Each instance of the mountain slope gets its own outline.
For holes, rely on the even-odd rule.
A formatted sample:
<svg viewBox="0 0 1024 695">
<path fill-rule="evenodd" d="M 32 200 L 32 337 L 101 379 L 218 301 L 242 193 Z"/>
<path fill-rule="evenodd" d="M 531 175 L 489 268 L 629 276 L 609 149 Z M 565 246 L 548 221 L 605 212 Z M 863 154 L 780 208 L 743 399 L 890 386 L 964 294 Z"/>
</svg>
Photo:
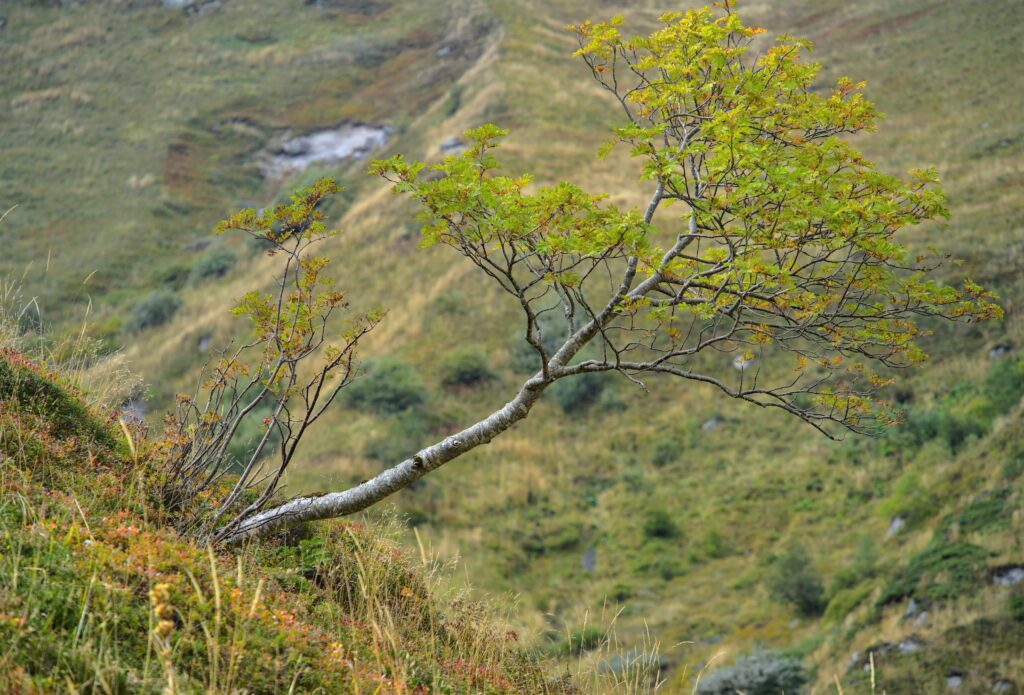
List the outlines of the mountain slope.
<svg viewBox="0 0 1024 695">
<path fill-rule="evenodd" d="M 1017 47 L 1024 38 L 1024 14 L 1017 2 L 798 2 L 741 4 L 752 23 L 814 39 L 825 81 L 843 75 L 868 80 L 868 94 L 889 116 L 879 131 L 855 143 L 887 171 L 937 164 L 954 209 L 950 225 L 913 232 L 912 244 L 937 247 L 966 261 L 945 271 L 950 278 L 965 275 L 1000 292 L 1007 318 L 998 326 L 934 326 L 931 364 L 904 377 L 894 394 L 911 411 L 910 425 L 886 440 L 831 443 L 783 418 L 713 398 L 710 391 L 654 382 L 646 395 L 626 383 L 610 381 L 594 404 L 566 412 L 550 398 L 520 428 L 395 497 L 400 509 L 418 523 L 421 536 L 445 555 L 459 555 L 473 586 L 519 593 L 527 638 L 552 645 L 610 602 L 620 638 L 641 640 L 646 622 L 664 650 L 670 687 L 682 691 L 697 665 L 723 649 L 731 655 L 759 646 L 792 648 L 827 682 L 837 674 L 854 680 L 874 645 L 878 675 L 889 692 L 943 692 L 954 675 L 973 693 L 1005 681 L 1024 688 L 1019 627 L 1008 619 L 1010 596 L 1021 589 L 997 579 L 1024 562 L 1020 544 L 1020 399 L 993 399 L 991 393 L 1018 365 L 1024 236 L 1022 94 Z M 366 355 L 392 355 L 415 367 L 432 394 L 422 410 L 395 416 L 339 407 L 312 436 L 289 489 L 331 489 L 356 480 L 503 403 L 522 374 L 516 363 L 517 312 L 464 263 L 440 249 L 418 251 L 413 209 L 361 175 L 362 164 L 324 165 L 285 182 L 261 180 L 251 158 L 285 125 L 299 132 L 349 119 L 393 125 L 394 135 L 382 151 L 436 159 L 445 140 L 486 119 L 510 128 L 507 165 L 549 181 L 565 178 L 610 195 L 618 205 L 640 205 L 646 194 L 625 151 L 598 162 L 593 154 L 618 115 L 571 55 L 574 45 L 563 24 L 622 11 L 638 32 L 652 25 L 661 5 L 520 1 L 443 7 L 397 3 L 358 19 L 347 2 L 255 12 L 247 2 L 228 2 L 205 13 L 168 15 L 159 7 L 136 9 L 157 26 L 152 50 L 132 40 L 140 74 L 148 74 L 176 32 L 197 57 L 177 68 L 214 81 L 188 112 L 174 115 L 149 164 L 130 173 L 155 178 L 138 198 L 154 200 L 145 214 L 118 181 L 127 177 L 102 162 L 89 169 L 92 131 L 81 132 L 83 152 L 66 151 L 66 180 L 100 181 L 75 206 L 52 206 L 40 192 L 26 189 L 64 142 L 31 138 L 60 131 L 59 109 L 30 111 L 33 99 L 50 99 L 77 121 L 94 109 L 119 143 L 133 119 L 149 127 L 153 117 L 121 114 L 99 99 L 75 101 L 73 63 L 129 60 L 108 52 L 117 38 L 81 40 L 66 49 L 80 60 L 52 68 L 30 39 L 55 19 L 87 28 L 114 21 L 115 12 L 89 4 L 62 10 L 15 4 L 0 49 L 19 62 L 18 80 L 0 79 L 13 127 L 1 128 L 4 190 L 35 202 L 14 212 L 0 234 L 21 239 L 9 263 L 42 262 L 43 246 L 23 230 L 39 228 L 30 213 L 89 208 L 63 224 L 53 268 L 38 290 L 73 318 L 81 291 L 66 268 L 112 272 L 105 246 L 131 256 L 107 294 L 93 301 L 102 337 L 128 345 L 128 354 L 149 383 L 155 410 L 192 382 L 207 340 L 223 344 L 237 329 L 224 311 L 242 292 L 271 277 L 273 263 L 228 240 L 238 261 L 224 276 L 193 285 L 187 278 L 203 252 L 187 250 L 179 233 L 193 239 L 231 207 L 268 204 L 283 190 L 319 173 L 336 174 L 354 187 L 347 209 L 336 211 L 344 234 L 330 246 L 334 271 L 359 306 L 384 306 L 390 315 L 368 343 Z M 773 567 L 793 541 L 803 545 L 826 583 L 838 586 L 824 618 L 806 617 L 768 593 Z M 492 381 L 452 391 L 441 386 L 446 355 L 467 343 L 479 345 L 494 363 Z M 166 325 L 136 333 L 126 331 L 135 292 L 162 283 L 184 303 Z M 350 25 L 391 37 L 389 59 L 361 72 L 346 72 L 355 49 L 342 38 Z M 353 90 L 339 89 L 317 70 L 275 69 L 276 53 L 314 51 L 336 48 L 329 75 L 347 75 Z M 127 231 L 100 245 L 78 244 L 79 235 L 103 238 L 109 201 L 127 197 L 123 229 L 150 229 L 129 249 Z M 241 105 L 232 101 L 240 83 L 215 83 L 245 56 L 258 62 Z M 450 73 L 431 72 L 443 48 L 464 32 L 475 37 Z M 927 587 L 958 568 L 944 562 L 964 558 L 963 579 L 936 598 Z M 258 25 L 272 37 L 263 49 L 226 39 Z M 192 206 L 150 227 L 159 200 Z M 418 25 L 433 29 L 432 39 L 410 48 L 398 42 Z M 979 506 L 998 520 L 975 526 L 959 517 Z M 646 525 L 660 512 L 673 532 L 651 534 Z M 259 133 L 227 136 L 222 124 L 237 121 Z M 855 570 L 857 546 L 866 546 L 876 563 Z M 181 266 L 173 280 L 160 280 L 169 265 Z M 64 86 L 61 96 L 24 96 Z M 887 538 L 895 518 L 904 528 Z"/>
</svg>

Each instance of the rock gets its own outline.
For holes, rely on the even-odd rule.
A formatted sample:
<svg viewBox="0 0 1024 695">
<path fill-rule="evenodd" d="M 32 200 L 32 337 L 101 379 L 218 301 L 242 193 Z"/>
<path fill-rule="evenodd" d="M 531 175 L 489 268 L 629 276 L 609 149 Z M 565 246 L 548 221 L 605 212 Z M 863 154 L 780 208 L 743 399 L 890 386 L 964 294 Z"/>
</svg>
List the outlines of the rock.
<svg viewBox="0 0 1024 695">
<path fill-rule="evenodd" d="M 946 681 L 947 688 L 950 690 L 956 690 L 962 685 L 963 681 L 963 675 L 955 673 L 947 676 Z"/>
<path fill-rule="evenodd" d="M 593 572 L 596 568 L 596 549 L 593 547 L 589 547 L 583 554 L 581 558 L 581 568 L 586 572 Z"/>
<path fill-rule="evenodd" d="M 915 599 L 912 597 L 908 603 L 907 608 L 904 615 L 904 618 L 911 618 L 918 614 L 919 606 Z"/>
<path fill-rule="evenodd" d="M 917 627 L 924 627 L 927 623 L 929 616 L 929 611 L 923 611 L 914 619 L 913 624 Z"/>
<path fill-rule="evenodd" d="M 725 424 L 725 420 L 718 416 L 713 416 L 713 417 L 705 421 L 701 426 L 702 431 L 709 432 L 716 430 Z"/>
<path fill-rule="evenodd" d="M 914 636 L 911 636 L 899 642 L 897 646 L 900 653 L 905 654 L 913 653 L 923 648 L 924 644 L 920 639 Z"/>
<path fill-rule="evenodd" d="M 860 661 L 861 657 L 861 651 L 854 651 L 850 656 L 847 667 L 848 669 L 853 667 Z"/>
<path fill-rule="evenodd" d="M 1018 566 L 1008 566 L 1004 567 L 993 569 L 992 575 L 993 583 L 999 586 L 1014 586 L 1024 581 L 1024 567 Z"/>
<path fill-rule="evenodd" d="M 1016 692 L 1016 688 L 1012 682 L 1007 680 L 998 680 L 993 685 L 991 692 L 994 693 L 1012 693 Z"/>
<path fill-rule="evenodd" d="M 989 349 L 988 354 L 991 359 L 998 359 L 1004 357 L 1012 351 L 1013 347 L 1011 343 L 1001 343 L 1003 344 L 998 344 Z"/>
<path fill-rule="evenodd" d="M 201 353 L 205 353 L 209 349 L 211 342 L 211 336 L 205 335 L 200 337 L 197 346 L 198 351 Z"/>
<path fill-rule="evenodd" d="M 272 155 L 263 168 L 266 175 L 274 177 L 287 173 L 301 170 L 312 164 L 338 162 L 348 159 L 361 160 L 373 150 L 382 147 L 388 140 L 392 132 L 389 126 L 354 122 L 346 122 L 336 127 L 312 132 L 291 138 L 283 142 Z"/>
<path fill-rule="evenodd" d="M 442 46 L 435 51 L 435 55 L 438 57 L 445 57 L 451 53 L 451 46 L 446 45 Z"/>
<path fill-rule="evenodd" d="M 887 540 L 898 534 L 905 528 L 906 522 L 904 518 L 900 516 L 896 516 L 891 519 L 890 523 L 885 536 Z"/>
<path fill-rule="evenodd" d="M 468 149 L 468 145 L 458 137 L 450 137 L 442 142 L 440 145 L 440 151 L 443 156 L 455 155 L 465 151 Z"/>
<path fill-rule="evenodd" d="M 208 237 L 200 237 L 184 245 L 184 250 L 194 252 L 203 251 L 211 245 L 213 240 Z"/>
<path fill-rule="evenodd" d="M 0 17 L 0 31 L 3 31 L 6 26 L 7 22 L 7 18 L 5 17 Z"/>
<path fill-rule="evenodd" d="M 162 6 L 167 9 L 184 9 L 195 4 L 195 0 L 161 0 Z"/>
</svg>

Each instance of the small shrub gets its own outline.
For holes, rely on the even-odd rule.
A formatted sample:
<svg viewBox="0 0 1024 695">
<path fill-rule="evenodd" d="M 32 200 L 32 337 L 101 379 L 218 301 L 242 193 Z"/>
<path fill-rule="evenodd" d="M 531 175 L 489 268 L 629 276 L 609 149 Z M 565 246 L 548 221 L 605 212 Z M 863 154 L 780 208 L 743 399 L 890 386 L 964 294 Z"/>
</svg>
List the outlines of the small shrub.
<svg viewBox="0 0 1024 695">
<path fill-rule="evenodd" d="M 658 439 L 655 443 L 651 458 L 651 463 L 655 466 L 660 468 L 675 462 L 679 458 L 681 451 L 681 446 L 678 440 L 673 437 L 667 436 Z"/>
<path fill-rule="evenodd" d="M 427 430 L 422 418 L 413 414 L 403 414 L 391 421 L 386 432 L 369 440 L 364 447 L 363 454 L 366 458 L 377 461 L 388 466 L 393 465 L 416 453 L 423 445 L 427 437 Z"/>
<path fill-rule="evenodd" d="M 954 522 L 962 533 L 977 533 L 1010 527 L 1012 519 L 1012 509 L 1008 507 L 1007 503 L 1013 492 L 1011 488 L 1005 487 L 980 494 L 963 509 L 945 519 L 940 527 L 947 530 Z"/>
<path fill-rule="evenodd" d="M 368 364 L 365 375 L 355 380 L 345 391 L 345 402 L 352 406 L 383 414 L 392 414 L 401 412 L 422 404 L 426 399 L 426 392 L 418 375 L 411 367 L 394 358 L 386 358 Z"/>
<path fill-rule="evenodd" d="M 945 601 L 972 594 L 977 590 L 989 553 L 985 548 L 967 543 L 946 543 L 940 540 L 934 540 L 931 544 L 911 559 L 906 568 L 900 571 L 884 589 L 877 605 L 882 606 L 911 597 L 923 602 Z"/>
<path fill-rule="evenodd" d="M 643 532 L 646 537 L 651 538 L 671 538 L 676 537 L 679 533 L 679 529 L 669 513 L 664 510 L 658 509 L 650 510 L 646 513 L 643 525 Z"/>
<path fill-rule="evenodd" d="M 585 411 L 599 399 L 604 389 L 607 378 L 607 374 L 589 372 L 561 379 L 553 384 L 550 388 L 551 393 L 566 414 Z"/>
<path fill-rule="evenodd" d="M 180 307 L 181 301 L 172 293 L 165 290 L 155 290 L 144 297 L 135 304 L 132 309 L 132 328 L 137 331 L 159 326 L 169 321 Z"/>
<path fill-rule="evenodd" d="M 852 588 L 874 575 L 876 571 L 875 567 L 877 552 L 874 541 L 870 535 L 865 534 L 860 537 L 850 565 L 837 571 L 833 578 L 829 588 L 829 595 L 834 596 L 841 592 Z"/>
<path fill-rule="evenodd" d="M 1011 620 L 1024 623 L 1024 593 L 1019 593 L 1010 596 L 1008 602 L 1008 613 Z"/>
<path fill-rule="evenodd" d="M 665 581 L 669 581 L 686 573 L 686 565 L 679 559 L 672 557 L 669 557 L 660 559 L 655 565 L 655 569 L 658 575 Z"/>
<path fill-rule="evenodd" d="M 441 366 L 442 376 L 442 384 L 447 387 L 474 386 L 488 381 L 494 378 L 494 373 L 487 355 L 481 348 L 473 347 L 453 353 L 446 358 Z"/>
<path fill-rule="evenodd" d="M 908 472 L 901 476 L 893 486 L 892 495 L 879 505 L 879 513 L 887 517 L 903 517 L 908 525 L 914 526 L 935 515 L 939 508 L 939 501 L 936 497 L 922 482 L 917 474 Z"/>
<path fill-rule="evenodd" d="M 718 559 L 724 557 L 729 553 L 725 539 L 717 529 L 712 527 L 707 530 L 696 546 L 696 550 L 705 558 L 710 559 Z"/>
<path fill-rule="evenodd" d="M 777 558 L 772 564 L 767 581 L 769 591 L 777 599 L 790 603 L 802 614 L 808 616 L 820 615 L 825 606 L 824 598 L 825 594 L 821 576 L 813 566 L 810 557 L 802 545 L 792 544 L 787 549 L 784 554 Z"/>
<path fill-rule="evenodd" d="M 612 586 L 608 594 L 609 599 L 618 603 L 622 603 L 633 597 L 634 591 L 630 585 L 622 582 L 619 582 Z"/>
<path fill-rule="evenodd" d="M 206 281 L 224 276 L 233 266 L 237 260 L 236 254 L 227 246 L 217 245 L 212 247 L 201 256 L 192 267 L 189 277 L 190 284 L 195 285 L 200 284 Z"/>
<path fill-rule="evenodd" d="M 1024 475 L 1024 450 L 1019 450 L 1012 453 L 1002 468 L 1001 474 L 1004 480 L 1011 481 L 1016 479 Z"/>
<path fill-rule="evenodd" d="M 1004 359 L 995 362 L 988 372 L 984 381 L 984 393 L 992 405 L 997 415 L 1005 414 L 1017 405 L 1024 393 L 1024 359 L 1020 358 Z"/>
<path fill-rule="evenodd" d="M 571 632 L 568 637 L 557 642 L 551 650 L 555 655 L 568 655 L 579 656 L 585 651 L 589 651 L 598 648 L 604 641 L 606 637 L 605 632 L 595 627 L 585 627 Z"/>
<path fill-rule="evenodd" d="M 824 612 L 823 618 L 826 622 L 835 623 L 840 622 L 870 596 L 874 588 L 871 584 L 867 583 L 845 589 L 838 590 L 833 593 Z"/>
<path fill-rule="evenodd" d="M 809 679 L 801 663 L 798 659 L 771 652 L 756 652 L 738 660 L 731 666 L 715 669 L 702 678 L 695 691 L 699 695 L 736 695 L 740 693 L 747 695 L 776 695 L 796 693 Z"/>
</svg>

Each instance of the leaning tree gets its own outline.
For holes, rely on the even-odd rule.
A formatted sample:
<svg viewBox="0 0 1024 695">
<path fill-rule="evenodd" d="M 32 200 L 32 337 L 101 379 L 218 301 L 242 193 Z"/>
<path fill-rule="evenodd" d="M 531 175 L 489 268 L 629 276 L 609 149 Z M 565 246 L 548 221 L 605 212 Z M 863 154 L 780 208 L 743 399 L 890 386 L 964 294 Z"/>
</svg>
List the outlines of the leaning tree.
<svg viewBox="0 0 1024 695">
<path fill-rule="evenodd" d="M 327 369 L 316 372 L 312 385 L 297 384 L 294 363 L 322 346 L 322 315 L 344 304 L 336 292 L 324 301 L 312 299 L 322 261 L 300 256 L 301 244 L 327 234 L 316 206 L 334 187 L 326 185 L 262 216 L 245 210 L 223 226 L 244 229 L 287 255 L 292 282 L 278 297 L 250 296 L 242 308 L 256 320 L 262 357 L 244 382 L 274 405 L 266 428 L 283 430 L 282 456 L 273 470 L 257 478 L 251 460 L 218 510 L 214 539 L 232 544 L 304 521 L 343 516 L 367 508 L 446 463 L 492 440 L 526 417 L 551 384 L 591 373 L 616 372 L 637 383 L 656 375 L 713 386 L 724 396 L 787 412 L 830 436 L 836 431 L 870 432 L 896 419 L 877 397 L 893 369 L 918 364 L 927 357 L 914 340 L 925 331 L 916 322 L 923 317 L 981 321 L 1001 314 L 991 294 L 968 280 L 958 289 L 932 277 L 942 258 L 914 256 L 897 239 L 899 229 L 949 215 L 933 170 L 914 170 L 904 179 L 879 172 L 851 146 L 848 135 L 872 129 L 878 116 L 858 84 L 845 79 L 822 93 L 814 84 L 820 66 L 803 58 L 811 43 L 784 36 L 755 53 L 760 28 L 746 27 L 727 2 L 716 8 L 665 14 L 651 35 L 623 39 L 620 18 L 570 27 L 580 40 L 577 54 L 612 98 L 622 119 L 608 148 L 623 142 L 641 163 L 639 181 L 651 197 L 644 208 L 624 211 L 568 182 L 539 187 L 527 176 L 502 175 L 495 152 L 504 131 L 490 124 L 468 132 L 469 150 L 433 165 L 393 158 L 373 163 L 370 170 L 419 203 L 424 243 L 449 245 L 507 293 L 522 311 L 523 337 L 536 356 L 536 370 L 503 407 L 352 488 L 271 505 L 271 495 L 302 431 L 320 413 L 326 373 L 341 369 L 332 389 L 349 383 L 355 342 L 377 319 L 358 318 L 339 347 L 326 350 Z M 214 435 L 213 452 L 223 454 L 224 427 L 197 417 L 179 432 L 183 445 L 205 425 Z M 709 350 L 733 354 L 741 367 L 726 377 L 704 367 Z M 210 462 L 192 448 L 188 461 L 193 482 L 211 479 Z M 548 315 L 557 315 L 564 329 L 553 342 Z M 222 372 L 237 378 L 238 365 L 228 362 Z M 233 404 L 235 417 L 254 400 Z M 239 503 L 250 484 L 259 488 Z"/>
</svg>

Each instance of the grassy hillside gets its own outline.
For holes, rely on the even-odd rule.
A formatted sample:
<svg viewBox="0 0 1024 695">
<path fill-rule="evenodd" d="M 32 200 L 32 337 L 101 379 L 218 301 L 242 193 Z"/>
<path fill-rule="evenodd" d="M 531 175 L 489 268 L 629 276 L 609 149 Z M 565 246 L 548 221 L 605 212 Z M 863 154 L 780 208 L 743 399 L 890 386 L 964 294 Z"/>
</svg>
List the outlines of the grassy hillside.
<svg viewBox="0 0 1024 695">
<path fill-rule="evenodd" d="M 424 543 L 459 565 L 468 586 L 518 593 L 523 639 L 558 655 L 595 642 L 610 621 L 622 641 L 661 645 L 668 691 L 687 691 L 698 665 L 723 652 L 725 663 L 754 648 L 783 649 L 801 659 L 820 686 L 839 675 L 847 692 L 869 692 L 870 651 L 879 685 L 890 693 L 1024 689 L 1024 640 L 1014 568 L 1022 565 L 1021 310 L 1024 262 L 1024 141 L 1019 116 L 1024 100 L 1016 48 L 1024 38 L 1024 10 L 1013 0 L 981 3 L 789 1 L 742 3 L 750 22 L 813 39 L 825 81 L 844 75 L 868 81 L 868 94 L 888 116 L 879 131 L 856 142 L 885 172 L 935 164 L 951 197 L 952 222 L 913 232 L 912 246 L 937 248 L 965 259 L 944 271 L 998 289 L 1007 318 L 987 326 L 934 326 L 929 365 L 903 377 L 891 394 L 909 410 L 908 424 L 884 439 L 832 443 L 788 420 L 718 399 L 708 390 L 652 381 L 648 395 L 621 380 L 602 383 L 591 400 L 548 398 L 522 426 L 395 498 Z M 236 0 L 199 12 L 169 11 L 154 3 L 13 4 L 0 37 L 0 61 L 17 67 L 0 77 L 0 206 L 19 205 L 0 229 L 12 271 L 34 263 L 26 282 L 48 318 L 78 320 L 91 295 L 94 332 L 112 347 L 119 343 L 149 385 L 153 411 L 191 383 L 207 341 L 223 343 L 238 329 L 224 311 L 244 291 L 271 278 L 272 261 L 229 239 L 236 263 L 219 278 L 192 274 L 211 249 L 191 246 L 224 212 L 245 205 L 263 206 L 306 178 L 332 172 L 352 186 L 347 205 L 334 211 L 344 232 L 330 247 L 334 272 L 359 305 L 389 310 L 364 355 L 390 356 L 411 366 L 429 394 L 423 406 L 395 415 L 340 405 L 311 437 L 289 490 L 327 490 L 355 481 L 504 402 L 519 379 L 516 309 L 443 248 L 418 251 L 413 209 L 361 175 L 360 162 L 315 168 L 285 182 L 261 179 L 255 155 L 278 138 L 347 119 L 392 125 L 395 134 L 382 151 L 437 159 L 441 142 L 487 119 L 509 128 L 508 165 L 546 182 L 564 178 L 610 194 L 619 205 L 638 205 L 647 196 L 625 151 L 598 162 L 593 154 L 618 115 L 578 62 L 564 23 L 622 12 L 639 33 L 666 7 L 655 3 L 514 2 L 438 3 L 252 3 Z M 469 342 L 490 362 L 490 378 L 471 386 L 444 387 L 451 353 Z M 165 325 L 133 332 L 133 307 L 141 294 L 159 287 L 182 303 Z M 824 585 L 823 596 L 810 614 L 779 598 L 786 577 Z M 54 41 L 70 41 L 56 56 L 44 48 Z M 606 652 L 588 658 L 615 668 Z"/>
<path fill-rule="evenodd" d="M 518 643 L 518 637 L 494 609 L 444 589 L 447 568 L 420 552 L 419 558 L 402 552 L 392 541 L 396 529 L 378 524 L 334 523 L 234 553 L 215 552 L 177 533 L 177 521 L 154 496 L 160 473 L 158 448 L 146 443 L 140 430 L 114 424 L 115 411 L 99 412 L 86 406 L 67 373 L 49 372 L 5 344 L 0 355 L 0 621 L 0 689 L 7 693 L 235 693 L 578 692 L 565 675 L 550 672 Z"/>
</svg>

